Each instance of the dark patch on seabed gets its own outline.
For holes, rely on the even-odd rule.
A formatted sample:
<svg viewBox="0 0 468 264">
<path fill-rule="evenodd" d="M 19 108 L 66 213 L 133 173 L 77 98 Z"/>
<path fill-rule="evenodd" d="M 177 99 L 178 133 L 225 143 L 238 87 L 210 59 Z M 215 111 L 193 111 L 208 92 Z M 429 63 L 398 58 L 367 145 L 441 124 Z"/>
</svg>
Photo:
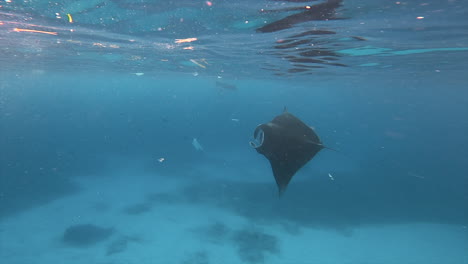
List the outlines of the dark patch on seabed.
<svg viewBox="0 0 468 264">
<path fill-rule="evenodd" d="M 3 218 L 39 205 L 44 204 L 79 191 L 79 187 L 71 182 L 67 177 L 64 177 L 55 172 L 46 170 L 42 171 L 22 171 L 18 169 L 8 170 L 5 168 L 0 168 L 0 220 Z"/>
<path fill-rule="evenodd" d="M 377 225 L 424 222 L 446 224 L 468 224 L 468 216 L 465 202 L 465 191 L 460 187 L 438 184 L 427 179 L 423 180 L 405 175 L 401 176 L 388 172 L 378 175 L 374 172 L 366 172 L 342 174 L 339 179 L 330 180 L 327 176 L 292 182 L 289 187 L 288 194 L 279 199 L 272 184 L 248 182 L 194 182 L 182 192 L 173 195 L 174 199 L 184 203 L 207 204 L 232 211 L 257 223 L 272 224 L 280 224 L 291 233 L 299 233 L 302 227 L 322 228 L 333 229 L 347 236 L 351 235 L 354 227 L 369 225 Z"/>
<path fill-rule="evenodd" d="M 83 156 L 76 154 L 81 152 L 77 147 L 67 155 L 56 151 L 54 147 L 65 146 L 70 139 L 66 131 L 62 133 L 63 138 L 57 137 L 46 137 L 38 139 L 38 134 L 30 135 L 29 131 L 41 130 L 40 126 L 28 126 L 16 132 L 13 128 L 17 125 L 12 122 L 12 126 L 2 127 L 4 135 L 0 142 L 2 150 L 9 155 L 0 155 L 0 221 L 4 218 L 29 209 L 79 192 L 82 188 L 72 179 L 77 175 L 92 175 L 103 167 L 103 160 L 88 156 L 83 161 Z M 37 146 L 42 144 L 47 145 L 42 148 Z M 35 144 L 34 152 L 30 147 Z M 28 124 L 35 122 L 22 122 Z M 83 143 L 81 147 L 86 148 Z"/>
<path fill-rule="evenodd" d="M 236 245 L 238 252 L 239 257 L 244 261 L 250 263 L 264 263 L 267 253 L 274 254 L 279 254 L 279 250 L 278 239 L 274 236 L 263 232 L 259 230 L 250 228 L 246 228 L 241 230 L 235 231 L 232 237 L 232 242 Z"/>
<path fill-rule="evenodd" d="M 243 262 L 250 263 L 263 263 L 272 255 L 279 255 L 280 253 L 279 239 L 274 235 L 266 233 L 262 229 L 251 226 L 240 229 L 232 229 L 223 223 L 215 222 L 216 223 L 193 230 L 200 239 L 217 245 L 222 244 L 228 244 L 233 245 L 236 249 L 239 257 Z"/>
<path fill-rule="evenodd" d="M 106 252 L 106 256 L 108 256 L 121 253 L 127 250 L 129 244 L 138 242 L 138 243 L 142 242 L 141 238 L 138 236 L 121 236 L 111 242 L 107 247 Z"/>
<path fill-rule="evenodd" d="M 73 225 L 67 228 L 64 232 L 62 239 L 63 242 L 68 245 L 78 247 L 86 247 L 91 246 L 97 243 L 108 239 L 115 231 L 113 228 L 108 228 L 102 227 L 92 224 L 79 224 L 77 225 Z"/>
<path fill-rule="evenodd" d="M 150 211 L 152 208 L 151 204 L 147 202 L 143 202 L 141 203 L 133 204 L 125 207 L 123 210 L 124 213 L 130 215 L 137 215 L 145 213 Z"/>
<path fill-rule="evenodd" d="M 205 251 L 198 251 L 187 255 L 183 261 L 182 260 L 181 264 L 209 264 L 209 256 L 207 252 Z"/>
</svg>

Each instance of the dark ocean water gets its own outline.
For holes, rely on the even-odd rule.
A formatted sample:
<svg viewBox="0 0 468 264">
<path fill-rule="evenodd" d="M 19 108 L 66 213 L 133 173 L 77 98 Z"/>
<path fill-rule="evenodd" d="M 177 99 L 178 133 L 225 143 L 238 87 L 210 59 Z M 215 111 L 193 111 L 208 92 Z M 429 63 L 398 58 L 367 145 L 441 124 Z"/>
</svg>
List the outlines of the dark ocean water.
<svg viewBox="0 0 468 264">
<path fill-rule="evenodd" d="M 177 263 L 383 263 L 468 263 L 468 162 L 468 3 L 462 0 L 426 1 L 344 1 L 335 8 L 314 12 L 315 1 L 124 1 L 12 1 L 0 2 L 0 256 L 9 263 Z M 255 127 L 282 113 L 284 107 L 314 129 L 325 145 L 338 151 L 324 149 L 296 175 L 280 199 L 268 161 L 249 146 Z M 155 248 L 161 246 L 135 227 L 154 231 L 143 223 L 155 221 L 146 211 L 172 207 L 176 214 L 162 213 L 179 233 L 182 225 L 192 231 L 201 222 L 211 227 L 201 232 L 186 231 L 196 238 L 205 237 L 234 250 L 232 256 L 219 249 L 211 249 L 213 241 L 167 249 L 160 252 Z M 360 257 L 336 254 L 330 259 L 302 257 L 285 246 L 289 241 L 275 230 L 276 225 L 281 225 L 289 236 L 304 236 L 301 246 L 313 251 L 327 238 L 308 237 L 306 230 L 334 230 L 354 245 L 362 245 L 356 252 L 374 252 Z M 400 231 L 430 244 L 446 246 L 429 254 L 422 245 L 409 252 L 396 250 L 398 258 L 385 250 L 387 241 L 405 249 L 409 240 L 403 236 L 391 237 L 378 233 L 389 226 L 414 225 L 448 226 L 454 230 L 455 238 L 442 231 L 421 239 L 430 231 Z M 89 234 L 83 243 L 90 247 L 76 249 L 63 241 L 74 230 Z M 209 210 L 226 212 L 242 219 L 249 228 L 238 230 L 232 219 L 212 216 Z M 377 228 L 373 237 L 380 247 L 372 247 L 359 237 L 361 228 Z M 109 227 L 101 229 L 66 229 L 78 223 Z M 139 194 L 147 198 L 147 203 L 132 203 Z M 109 194 L 108 198 L 97 198 L 88 192 Z M 100 242 L 107 247 L 107 255 L 97 249 Z M 275 25 L 273 32 L 263 32 L 267 25 Z M 163 231 L 160 240 L 174 236 Z M 333 244 L 339 252 L 348 246 Z M 195 139 L 204 149 L 196 150 Z"/>
</svg>

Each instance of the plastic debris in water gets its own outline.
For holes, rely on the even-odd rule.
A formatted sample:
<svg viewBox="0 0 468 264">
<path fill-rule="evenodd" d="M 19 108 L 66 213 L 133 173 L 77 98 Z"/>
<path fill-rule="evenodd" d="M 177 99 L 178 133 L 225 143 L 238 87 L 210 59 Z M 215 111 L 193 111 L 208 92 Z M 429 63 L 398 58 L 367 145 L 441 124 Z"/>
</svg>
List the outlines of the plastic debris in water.
<svg viewBox="0 0 468 264">
<path fill-rule="evenodd" d="M 198 138 L 193 138 L 192 143 L 193 147 L 198 151 L 204 151 L 203 147 L 202 146 L 197 139 Z"/>
<path fill-rule="evenodd" d="M 197 60 L 193 59 L 190 59 L 190 63 L 191 62 L 200 67 L 206 69 L 206 66 L 201 63 L 208 64 L 205 59 L 201 59 Z"/>
<path fill-rule="evenodd" d="M 26 29 L 18 28 L 14 28 L 13 31 L 18 32 L 26 32 L 39 33 L 53 35 L 58 35 L 58 33 L 56 32 L 44 31 L 36 30 Z"/>
<path fill-rule="evenodd" d="M 72 14 L 67 14 L 67 15 L 69 22 L 69 23 L 73 23 L 73 19 L 71 15 Z"/>
<path fill-rule="evenodd" d="M 193 42 L 199 40 L 196 38 L 187 38 L 183 39 L 175 39 L 175 41 L 174 42 L 178 44 L 183 43 L 188 43 Z"/>
</svg>

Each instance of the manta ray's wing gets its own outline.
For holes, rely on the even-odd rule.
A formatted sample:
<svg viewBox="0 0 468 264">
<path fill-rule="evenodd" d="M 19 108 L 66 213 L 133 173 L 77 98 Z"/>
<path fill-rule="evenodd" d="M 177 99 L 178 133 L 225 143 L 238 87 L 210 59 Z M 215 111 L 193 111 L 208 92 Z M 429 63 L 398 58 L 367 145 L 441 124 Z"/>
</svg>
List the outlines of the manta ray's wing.
<svg viewBox="0 0 468 264">
<path fill-rule="evenodd" d="M 284 113 L 276 117 L 269 123 L 259 125 L 255 131 L 254 136 L 258 142 L 251 142 L 251 144 L 259 153 L 264 155 L 270 162 L 280 195 L 284 192 L 287 186 L 295 173 L 309 161 L 324 147 L 321 143 L 319 138 L 312 128 L 303 123 L 300 119 L 285 111 Z"/>
</svg>

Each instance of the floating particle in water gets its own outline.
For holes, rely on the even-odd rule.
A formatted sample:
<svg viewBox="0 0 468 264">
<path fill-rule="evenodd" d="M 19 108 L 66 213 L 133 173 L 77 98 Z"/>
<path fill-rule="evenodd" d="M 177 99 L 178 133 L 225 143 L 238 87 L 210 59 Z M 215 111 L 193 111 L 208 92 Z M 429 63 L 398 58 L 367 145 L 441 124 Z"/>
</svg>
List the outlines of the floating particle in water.
<svg viewBox="0 0 468 264">
<path fill-rule="evenodd" d="M 195 150 L 200 151 L 204 151 L 204 149 L 202 145 L 200 143 L 197 138 L 193 138 L 192 143 L 192 144 L 195 149 Z"/>
<path fill-rule="evenodd" d="M 69 23 L 73 23 L 74 21 L 73 20 L 73 16 L 72 18 L 71 14 L 67 14 L 67 15 L 69 22 Z"/>
<path fill-rule="evenodd" d="M 186 38 L 184 39 L 175 39 L 175 43 L 179 44 L 182 43 L 186 43 L 193 42 L 199 40 L 196 38 Z"/>
</svg>

